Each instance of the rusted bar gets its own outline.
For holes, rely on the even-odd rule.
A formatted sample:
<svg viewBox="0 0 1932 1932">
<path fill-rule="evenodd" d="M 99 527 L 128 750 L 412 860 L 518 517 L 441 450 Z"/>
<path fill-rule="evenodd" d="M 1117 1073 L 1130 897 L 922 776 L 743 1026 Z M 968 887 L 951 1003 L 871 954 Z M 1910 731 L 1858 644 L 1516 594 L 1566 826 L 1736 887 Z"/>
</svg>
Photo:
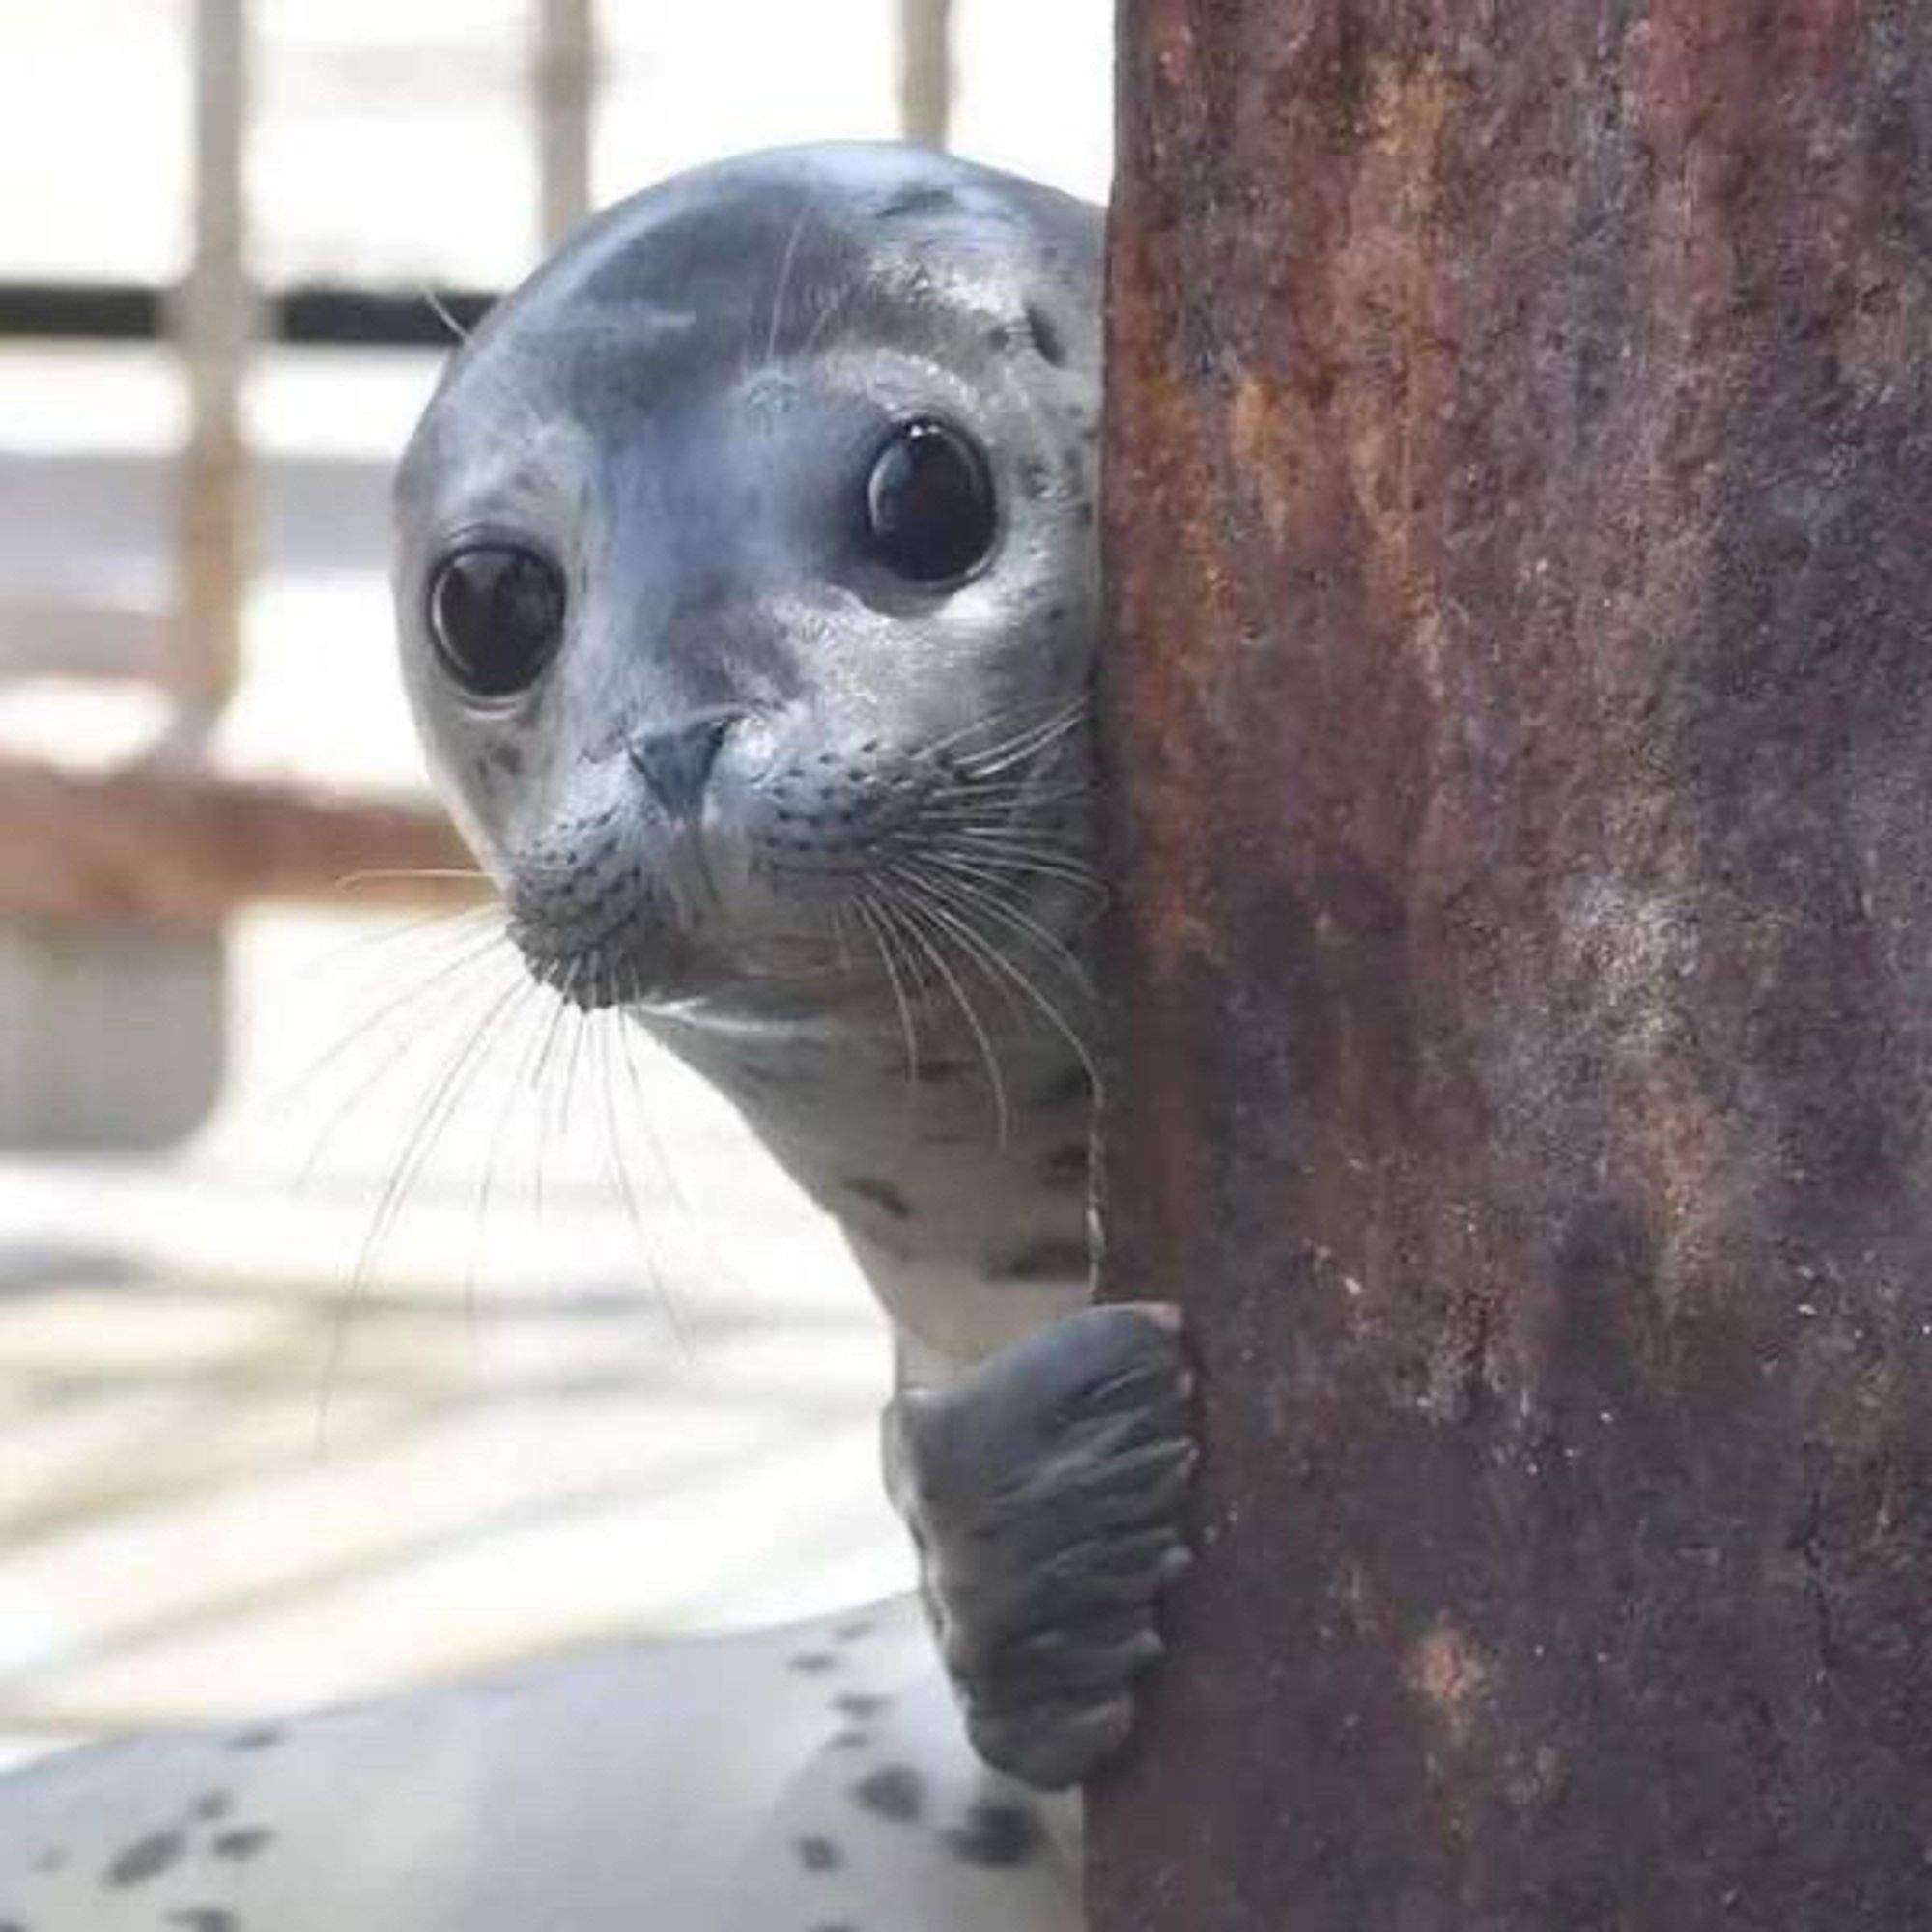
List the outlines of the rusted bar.
<svg viewBox="0 0 1932 1932">
<path fill-rule="evenodd" d="M 194 128 L 194 252 L 188 274 L 174 298 L 174 321 L 186 382 L 190 427 L 181 462 L 178 491 L 179 571 L 169 680 L 180 704 L 185 751 L 223 705 L 238 676 L 244 593 L 254 536 L 253 481 L 243 436 L 242 392 L 259 304 L 248 268 L 245 164 L 250 89 L 250 40 L 246 0 L 197 0 L 193 14 Z"/>
<path fill-rule="evenodd" d="M 396 903 L 457 903 L 483 896 L 470 860 L 439 811 L 403 801 L 351 796 L 289 784 L 217 778 L 199 768 L 147 768 L 89 774 L 0 755 L 0 919 L 209 927 L 253 899 L 316 899 L 345 909 Z"/>
<path fill-rule="evenodd" d="M 952 0 L 898 0 L 899 107 L 900 127 L 904 139 L 943 148 L 949 137 L 953 78 L 952 56 Z"/>
<path fill-rule="evenodd" d="M 533 73 L 538 162 L 539 232 L 543 249 L 550 249 L 591 209 L 591 174 L 598 57 L 594 0 L 537 0 L 537 28 Z"/>
<path fill-rule="evenodd" d="M 1932 438 L 1932 11 L 1898 0 L 1557 0 L 1503 9 L 1482 0 L 1125 0 L 1111 288 L 1107 540 L 1114 619 L 1102 711 L 1122 890 L 1116 987 L 1126 1018 L 1104 1136 L 1110 1290 L 1184 1295 L 1205 1375 L 1203 1544 L 1136 1756 L 1093 1797 L 1094 1932 L 1517 1932 L 1932 1924 L 1932 558 L 1924 504 Z"/>
</svg>

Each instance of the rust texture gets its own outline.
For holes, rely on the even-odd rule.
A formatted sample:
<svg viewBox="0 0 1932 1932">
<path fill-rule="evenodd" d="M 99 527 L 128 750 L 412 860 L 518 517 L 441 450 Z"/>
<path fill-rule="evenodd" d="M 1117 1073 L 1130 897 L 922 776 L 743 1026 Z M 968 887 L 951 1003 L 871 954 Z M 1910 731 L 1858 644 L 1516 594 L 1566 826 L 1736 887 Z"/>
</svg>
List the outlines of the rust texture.
<svg viewBox="0 0 1932 1932">
<path fill-rule="evenodd" d="M 1115 626 L 1101 701 L 1122 895 L 1114 987 L 1125 1010 L 1103 1158 L 1110 1293 L 1179 1294 L 1204 1366 L 1203 1559 L 1180 1594 L 1139 1748 L 1094 1795 L 1095 1932 L 1680 1932 L 1932 1925 L 1932 9 L 1911 0 L 1124 0 L 1110 308 L 1107 544 Z"/>
</svg>

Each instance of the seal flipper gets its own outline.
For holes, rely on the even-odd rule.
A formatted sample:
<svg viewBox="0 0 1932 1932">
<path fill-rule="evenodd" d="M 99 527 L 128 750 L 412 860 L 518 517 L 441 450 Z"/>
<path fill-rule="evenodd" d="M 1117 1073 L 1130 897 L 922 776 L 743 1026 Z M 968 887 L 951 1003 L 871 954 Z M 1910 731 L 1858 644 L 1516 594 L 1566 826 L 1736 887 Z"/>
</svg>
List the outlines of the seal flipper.
<svg viewBox="0 0 1932 1932">
<path fill-rule="evenodd" d="M 1132 1681 L 1162 1653 L 1154 1613 L 1159 1595 L 1188 1565 L 1179 1520 L 1197 1452 L 1188 1428 L 1189 1380 L 1176 1310 L 1154 1303 L 1087 1308 L 1004 1350 L 944 1387 L 903 1389 L 886 1412 L 887 1483 L 920 1550 L 923 1595 L 976 1747 L 987 1761 L 1041 1789 L 1079 1782 L 1123 1743 L 1132 1725 Z"/>
</svg>

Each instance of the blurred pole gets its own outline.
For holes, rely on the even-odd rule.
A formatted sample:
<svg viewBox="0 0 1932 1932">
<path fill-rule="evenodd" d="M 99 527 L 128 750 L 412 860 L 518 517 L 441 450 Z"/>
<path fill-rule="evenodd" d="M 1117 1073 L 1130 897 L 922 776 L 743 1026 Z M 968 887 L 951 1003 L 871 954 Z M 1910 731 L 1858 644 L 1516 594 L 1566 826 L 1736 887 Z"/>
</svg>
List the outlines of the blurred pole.
<svg viewBox="0 0 1932 1932">
<path fill-rule="evenodd" d="M 1102 1117 L 1106 1286 L 1115 1294 L 1183 1293 L 1203 1393 L 1198 1567 L 1178 1596 L 1132 1759 L 1090 1791 L 1092 1932 L 1721 1932 L 1932 1927 L 1932 630 L 1924 482 L 1932 447 L 1931 7 L 1699 1 L 1128 0 L 1120 16 L 1120 150 L 1108 236 L 1105 638 L 1098 704 L 1118 922 L 1109 954 L 1119 1054 Z"/>
<path fill-rule="evenodd" d="M 538 128 L 539 220 L 541 246 L 548 251 L 589 211 L 593 107 L 597 82 L 596 0 L 539 0 L 533 82 Z"/>
<path fill-rule="evenodd" d="M 902 131 L 906 139 L 937 148 L 947 145 L 952 103 L 951 0 L 899 0 L 900 114 Z"/>
<path fill-rule="evenodd" d="M 196 0 L 194 11 L 193 256 L 173 306 L 174 332 L 186 379 L 190 426 L 178 475 L 179 546 L 176 625 L 169 654 L 169 680 L 178 702 L 181 742 L 193 744 L 226 700 L 238 674 L 242 597 L 253 540 L 252 480 L 242 430 L 242 392 L 257 316 L 256 295 L 248 273 L 244 171 L 250 86 L 246 0 Z"/>
</svg>

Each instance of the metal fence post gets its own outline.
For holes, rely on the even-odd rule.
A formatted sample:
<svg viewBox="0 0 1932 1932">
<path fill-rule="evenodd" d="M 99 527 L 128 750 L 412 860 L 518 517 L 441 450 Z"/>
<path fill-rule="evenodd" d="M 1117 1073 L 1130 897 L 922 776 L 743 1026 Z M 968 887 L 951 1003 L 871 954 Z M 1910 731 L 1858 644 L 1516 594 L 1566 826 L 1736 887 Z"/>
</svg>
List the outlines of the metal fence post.
<svg viewBox="0 0 1932 1932">
<path fill-rule="evenodd" d="M 539 225 L 541 246 L 548 251 L 587 213 L 592 204 L 591 163 L 598 57 L 594 0 L 538 0 L 537 38 L 533 73 L 538 144 Z"/>
<path fill-rule="evenodd" d="M 1113 619 L 1101 708 L 1122 904 L 1116 964 L 1123 1046 L 1104 1127 L 1109 1288 L 1188 1301 L 1206 1398 L 1201 1549 L 1134 1760 L 1093 1792 L 1094 1932 L 1502 1932 L 1932 1924 L 1932 564 L 1922 502 L 1932 447 L 1931 13 L 1904 6 L 1488 0 L 1124 0 L 1110 304 L 1106 529 Z"/>
<path fill-rule="evenodd" d="M 242 604 L 253 536 L 253 483 L 242 426 L 242 393 L 258 306 L 248 269 L 245 161 L 250 88 L 250 37 L 245 0 L 197 0 L 193 15 L 194 240 L 190 269 L 176 298 L 174 318 L 187 388 L 190 428 L 179 477 L 180 577 L 170 673 L 189 747 L 220 709 L 232 689 L 240 667 Z"/>
</svg>

